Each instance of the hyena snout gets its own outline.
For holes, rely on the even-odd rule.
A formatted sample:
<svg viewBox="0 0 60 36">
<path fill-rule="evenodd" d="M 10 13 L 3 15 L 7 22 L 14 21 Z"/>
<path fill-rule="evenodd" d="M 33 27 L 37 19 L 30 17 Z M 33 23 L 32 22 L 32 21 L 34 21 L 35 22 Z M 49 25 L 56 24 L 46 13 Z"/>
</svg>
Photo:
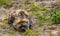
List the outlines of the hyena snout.
<svg viewBox="0 0 60 36">
<path fill-rule="evenodd" d="M 19 26 L 19 31 L 24 32 L 26 31 L 27 27 L 26 25 L 21 25 L 23 26 Z"/>
</svg>

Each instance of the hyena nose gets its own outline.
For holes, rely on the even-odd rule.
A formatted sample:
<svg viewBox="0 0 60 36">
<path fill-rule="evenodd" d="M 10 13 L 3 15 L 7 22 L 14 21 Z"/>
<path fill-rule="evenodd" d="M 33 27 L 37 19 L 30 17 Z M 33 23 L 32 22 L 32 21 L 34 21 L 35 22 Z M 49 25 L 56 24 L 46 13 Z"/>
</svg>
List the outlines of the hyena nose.
<svg viewBox="0 0 60 36">
<path fill-rule="evenodd" d="M 21 32 L 25 32 L 27 28 L 28 27 L 24 25 L 23 27 L 23 25 L 19 27 L 19 29 Z"/>
<path fill-rule="evenodd" d="M 21 29 L 22 32 L 25 32 L 25 28 L 23 26 Z"/>
</svg>

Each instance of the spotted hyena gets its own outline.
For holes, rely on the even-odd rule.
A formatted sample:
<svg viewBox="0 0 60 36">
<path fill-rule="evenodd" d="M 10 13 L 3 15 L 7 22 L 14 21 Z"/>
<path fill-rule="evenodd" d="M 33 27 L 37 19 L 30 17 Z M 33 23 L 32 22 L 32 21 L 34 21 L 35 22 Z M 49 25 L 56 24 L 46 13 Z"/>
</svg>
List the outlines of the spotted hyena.
<svg viewBox="0 0 60 36">
<path fill-rule="evenodd" d="M 28 13 L 24 10 L 17 10 L 12 13 L 10 15 L 8 19 L 8 23 L 12 25 L 14 28 L 15 29 L 19 31 L 24 31 L 28 28 L 29 29 L 31 29 L 31 22 L 32 24 L 31 18 L 30 18 Z"/>
</svg>

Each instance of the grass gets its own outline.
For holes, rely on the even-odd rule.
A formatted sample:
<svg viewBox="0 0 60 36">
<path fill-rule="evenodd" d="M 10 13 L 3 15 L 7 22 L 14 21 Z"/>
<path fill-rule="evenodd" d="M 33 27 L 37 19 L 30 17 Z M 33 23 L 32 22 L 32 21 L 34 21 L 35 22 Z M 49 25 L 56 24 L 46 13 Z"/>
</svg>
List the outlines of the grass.
<svg viewBox="0 0 60 36">
<path fill-rule="evenodd" d="M 38 19 L 37 25 L 38 24 L 40 26 L 42 26 L 43 25 L 46 20 L 47 22 L 47 18 L 45 18 L 46 16 L 45 17 L 46 13 L 42 15 L 41 14 L 40 12 L 37 12 L 37 10 L 43 11 L 48 10 L 43 6 L 44 7 L 39 7 L 35 4 L 34 3 L 32 4 L 25 9 L 28 10 L 28 9 L 32 10 L 32 13 L 29 15 L 32 17 L 34 17 Z M 46 4 L 41 3 L 44 5 Z"/>
<path fill-rule="evenodd" d="M 37 24 L 40 26 L 42 26 L 44 23 L 45 22 L 49 19 L 45 17 L 47 16 L 43 13 L 43 14 L 42 16 L 40 12 L 33 12 L 29 15 L 32 17 L 35 16 L 36 20 L 37 18 L 38 20 Z"/>
<path fill-rule="evenodd" d="M 25 8 L 28 12 L 28 10 L 37 11 L 38 10 L 43 11 L 47 10 L 44 6 L 43 2 L 42 5 L 42 7 L 38 7 L 36 4 L 32 3 L 27 7 Z"/>
<path fill-rule="evenodd" d="M 8 17 L 7 16 L 2 19 L 2 23 L 6 23 L 8 21 Z"/>
<path fill-rule="evenodd" d="M 52 27 L 53 26 L 49 25 L 45 28 L 47 29 L 51 29 Z"/>
<path fill-rule="evenodd" d="M 2 20 L 2 22 L 0 24 L 0 28 L 5 28 L 3 29 L 7 28 L 10 28 L 10 25 L 8 23 L 7 25 L 8 17 L 4 17 Z"/>
<path fill-rule="evenodd" d="M 0 0 L 0 6 L 5 5 L 9 5 L 9 3 L 10 3 L 14 0 Z"/>
<path fill-rule="evenodd" d="M 1 23 L 0 26 L 0 28 L 5 29 L 9 29 L 11 26 L 7 24 Z"/>
<path fill-rule="evenodd" d="M 28 31 L 27 29 L 24 33 L 24 36 L 38 36 L 38 34 L 36 34 L 40 31 L 37 29 L 36 29 L 32 31 L 28 29 Z"/>
<path fill-rule="evenodd" d="M 5 25 L 1 23 L 0 26 L 0 28 L 3 28 L 4 26 Z"/>
<path fill-rule="evenodd" d="M 27 11 L 28 9 L 34 11 L 38 10 L 38 6 L 33 3 L 31 4 L 29 4 L 31 5 L 25 8 Z"/>
<path fill-rule="evenodd" d="M 10 32 L 8 33 L 3 34 L 0 36 L 16 36 L 16 32 Z"/>
<path fill-rule="evenodd" d="M 42 11 L 48 10 L 44 7 L 39 8 L 41 12 Z"/>
<path fill-rule="evenodd" d="M 48 13 L 46 14 L 45 10 L 48 10 L 44 7 L 44 4 L 43 7 L 38 7 L 36 4 L 33 3 L 25 9 L 28 10 L 29 9 L 32 10 L 32 13 L 30 14 L 31 17 L 35 16 L 35 18 L 37 18 L 38 19 L 38 22 L 37 23 L 40 26 L 44 25 L 44 23 L 47 21 L 47 19 L 46 16 Z M 51 10 L 50 12 L 52 13 L 52 17 L 50 17 L 50 19 L 48 19 L 48 20 L 51 20 L 52 19 L 52 21 L 51 22 L 54 21 L 54 22 L 60 22 L 60 11 L 59 11 L 55 15 L 54 12 L 57 12 L 52 9 Z M 26 29 L 26 32 L 24 32 L 24 36 L 38 36 L 38 34 L 37 33 L 40 31 L 38 29 L 33 30 L 32 32 L 31 30 L 28 29 Z M 8 5 L 12 0 L 10 0 L 8 1 L 8 0 L 4 0 L 2 1 L 2 0 L 0 0 L 0 5 Z M 10 33 L 10 32 L 2 35 L 2 36 L 16 36 L 15 32 L 12 32 Z M 44 11 L 44 14 L 42 16 L 40 12 L 37 12 L 37 10 Z M 5 27 L 5 24 L 0 24 L 1 29 L 3 27 L 3 28 L 7 28 Z M 7 18 L 4 19 L 3 22 L 5 22 L 7 20 Z M 52 28 L 52 26 L 47 26 L 47 28 Z M 21 8 L 22 4 L 19 5 Z M 8 25 L 7 27 L 9 27 Z M 57 16 L 55 17 L 55 16 Z M 56 17 L 58 17 L 56 18 Z M 50 14 L 51 15 L 51 14 Z"/>
<path fill-rule="evenodd" d="M 55 9 L 51 9 L 50 13 L 51 15 L 50 19 L 51 17 L 51 21 L 53 21 L 53 23 L 58 23 L 56 24 L 60 23 L 60 11 L 58 11 L 58 10 L 54 8 Z"/>
<path fill-rule="evenodd" d="M 44 21 L 42 20 L 36 23 L 40 26 L 42 26 L 44 23 Z"/>
</svg>

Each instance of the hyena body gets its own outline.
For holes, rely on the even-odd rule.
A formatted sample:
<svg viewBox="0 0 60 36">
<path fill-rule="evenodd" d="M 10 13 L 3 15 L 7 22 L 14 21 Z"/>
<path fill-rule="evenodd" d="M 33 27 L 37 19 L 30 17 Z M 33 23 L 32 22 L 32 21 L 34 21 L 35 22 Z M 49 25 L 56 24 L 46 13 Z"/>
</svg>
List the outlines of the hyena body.
<svg viewBox="0 0 60 36">
<path fill-rule="evenodd" d="M 8 23 L 11 24 L 12 24 L 12 25 L 16 30 L 20 31 L 24 31 L 28 28 L 29 29 L 31 29 L 31 23 L 32 23 L 31 19 L 26 11 L 22 10 L 18 10 L 14 11 L 13 13 L 11 13 L 9 18 L 8 19 Z"/>
</svg>

